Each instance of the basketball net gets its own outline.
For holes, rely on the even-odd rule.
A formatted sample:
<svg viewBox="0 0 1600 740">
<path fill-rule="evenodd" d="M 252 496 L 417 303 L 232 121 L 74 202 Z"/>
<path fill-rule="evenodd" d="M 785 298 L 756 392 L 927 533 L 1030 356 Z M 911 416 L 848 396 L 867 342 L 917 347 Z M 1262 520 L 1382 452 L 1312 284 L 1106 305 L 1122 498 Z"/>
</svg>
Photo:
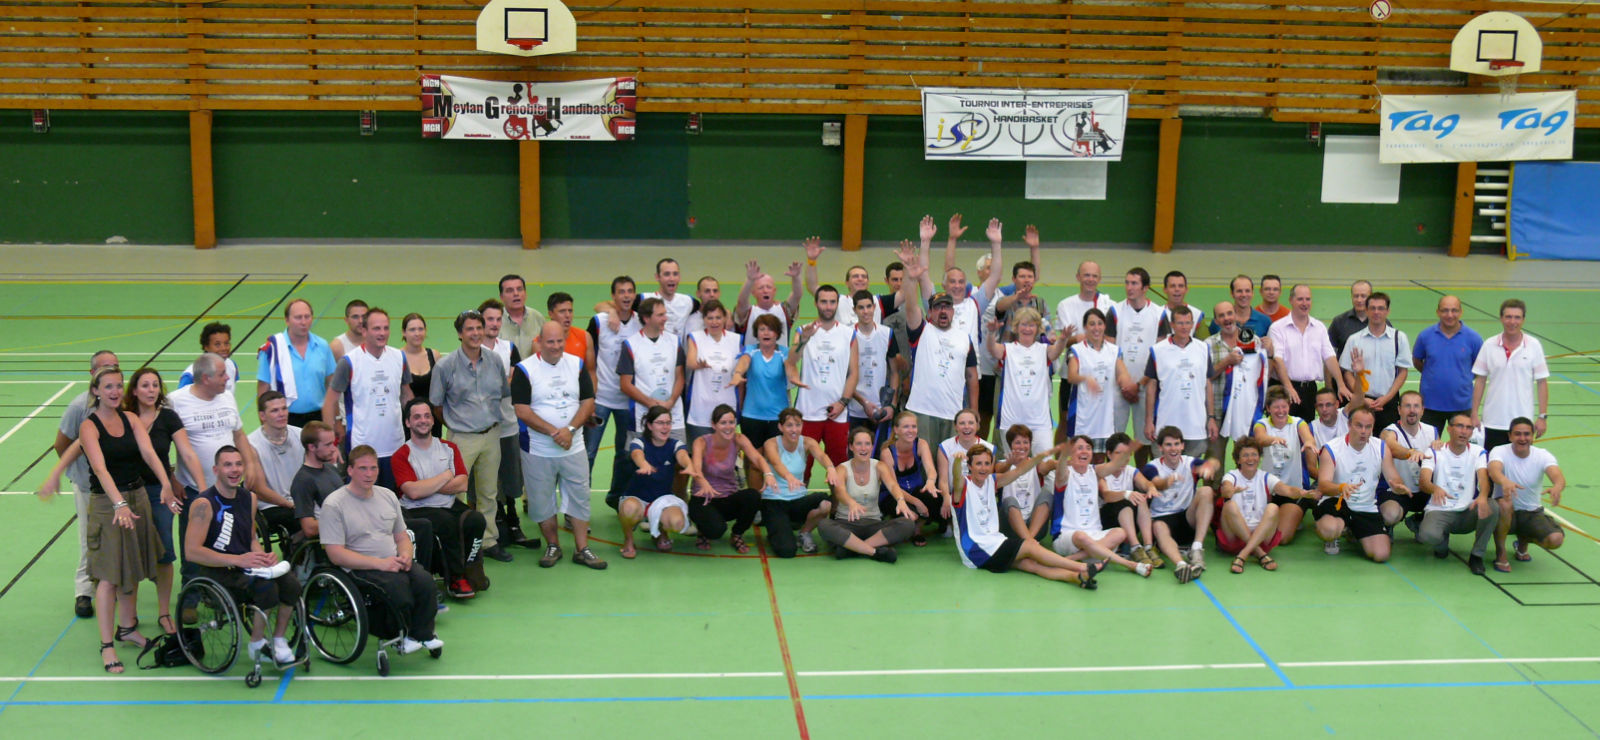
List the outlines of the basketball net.
<svg viewBox="0 0 1600 740">
<path fill-rule="evenodd" d="M 543 40 L 520 38 L 509 38 L 505 41 L 511 45 L 516 47 L 524 51 L 530 51 L 536 47 L 543 44 Z"/>
<path fill-rule="evenodd" d="M 1490 60 L 1489 65 L 1490 69 L 1498 71 L 1511 70 L 1511 73 L 1496 77 L 1496 82 L 1502 102 L 1506 101 L 1517 92 L 1517 85 L 1520 72 L 1524 65 L 1523 61 L 1510 59 Z"/>
</svg>

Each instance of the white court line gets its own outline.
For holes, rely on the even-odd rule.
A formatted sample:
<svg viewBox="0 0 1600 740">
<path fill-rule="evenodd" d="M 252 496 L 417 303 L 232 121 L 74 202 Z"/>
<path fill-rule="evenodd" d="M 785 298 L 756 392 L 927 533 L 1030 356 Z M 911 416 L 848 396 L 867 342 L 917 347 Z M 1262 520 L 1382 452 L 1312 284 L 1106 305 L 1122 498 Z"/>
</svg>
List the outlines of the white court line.
<svg viewBox="0 0 1600 740">
<path fill-rule="evenodd" d="M 581 680 L 669 680 L 779 678 L 785 675 L 780 671 L 755 672 L 549 674 L 466 674 L 433 676 L 409 675 L 382 677 L 374 675 L 351 676 L 295 675 L 294 682 L 409 681 L 558 681 Z M 1150 665 L 1146 666 L 1080 666 L 953 669 L 902 669 L 823 671 L 796 671 L 800 677 L 860 677 L 926 675 L 989 675 L 1055 673 L 1101 673 L 1251 669 L 1267 669 L 1266 663 L 1247 663 Z M 1285 662 L 1277 664 L 1286 668 L 1364 668 L 1384 666 L 1582 663 L 1600 663 L 1600 657 L 1537 657 L 1533 658 L 1461 658 Z M 56 676 L 34 677 L 18 676 L 0 677 L 1 682 L 51 683 L 236 681 L 238 676 Z"/>
<path fill-rule="evenodd" d="M 68 382 L 47 400 L 18 422 L 8 431 L 4 435 L 0 435 L 0 444 L 2 444 L 26 424 L 47 408 L 52 403 L 75 385 L 76 381 Z"/>
<path fill-rule="evenodd" d="M 0 380 L 0 384 L 47 384 L 54 385 L 63 381 L 53 379 L 49 380 L 39 379 L 41 380 Z"/>
</svg>

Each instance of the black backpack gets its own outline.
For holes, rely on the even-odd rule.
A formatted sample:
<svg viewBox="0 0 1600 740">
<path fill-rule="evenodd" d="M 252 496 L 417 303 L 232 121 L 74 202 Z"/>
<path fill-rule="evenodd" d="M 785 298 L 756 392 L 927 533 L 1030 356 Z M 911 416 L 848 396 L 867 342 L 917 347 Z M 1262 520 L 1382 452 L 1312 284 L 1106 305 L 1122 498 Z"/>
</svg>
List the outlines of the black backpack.
<svg viewBox="0 0 1600 740">
<path fill-rule="evenodd" d="M 185 666 L 189 665 L 190 661 L 183 651 L 177 636 L 164 633 L 148 641 L 135 662 L 138 667 L 145 670 Z M 196 650 L 204 650 L 197 631 L 193 628 L 185 628 L 191 643 Z"/>
</svg>

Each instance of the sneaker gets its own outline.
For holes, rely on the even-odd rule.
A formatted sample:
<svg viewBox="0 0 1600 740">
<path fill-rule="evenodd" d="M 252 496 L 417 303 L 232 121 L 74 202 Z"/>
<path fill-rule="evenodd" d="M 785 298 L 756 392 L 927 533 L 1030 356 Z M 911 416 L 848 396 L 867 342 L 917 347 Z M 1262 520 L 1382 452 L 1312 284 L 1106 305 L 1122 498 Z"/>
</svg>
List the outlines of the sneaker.
<svg viewBox="0 0 1600 740">
<path fill-rule="evenodd" d="M 1433 553 L 1434 557 L 1438 559 L 1447 559 L 1450 555 L 1450 550 L 1446 547 L 1442 547 L 1434 550 Z"/>
<path fill-rule="evenodd" d="M 292 664 L 296 662 L 296 657 L 294 652 L 284 637 L 274 637 L 271 650 L 274 662 L 279 666 L 284 666 Z"/>
<path fill-rule="evenodd" d="M 585 547 L 576 551 L 573 556 L 573 562 L 583 565 L 596 570 L 603 570 L 607 568 L 607 562 L 595 555 L 590 548 Z"/>
<path fill-rule="evenodd" d="M 801 552 L 808 554 L 813 554 L 817 552 L 818 548 L 812 535 L 810 532 L 801 532 L 798 537 Z"/>
<path fill-rule="evenodd" d="M 252 662 L 260 661 L 264 652 L 267 648 L 268 642 L 264 639 L 259 641 L 252 641 L 247 644 L 247 655 Z"/>
<path fill-rule="evenodd" d="M 89 619 L 94 617 L 95 613 L 92 597 L 86 596 L 76 596 L 74 604 L 74 612 L 77 618 Z"/>
<path fill-rule="evenodd" d="M 444 644 L 442 640 L 436 637 L 421 642 L 423 647 L 431 651 L 440 650 L 443 648 Z"/>
<path fill-rule="evenodd" d="M 833 553 L 836 560 L 843 560 L 851 558 L 858 555 L 845 547 L 839 546 L 834 548 Z"/>
<path fill-rule="evenodd" d="M 449 596 L 458 599 L 470 599 L 476 596 L 476 592 L 468 582 L 465 577 L 458 577 L 448 585 L 448 590 Z"/>
<path fill-rule="evenodd" d="M 1203 549 L 1198 546 L 1193 546 L 1186 554 L 1188 562 L 1190 563 L 1191 571 L 1204 569 L 1204 560 Z"/>
<path fill-rule="evenodd" d="M 437 605 L 436 615 L 448 613 L 450 609 L 448 605 L 441 601 Z"/>
<path fill-rule="evenodd" d="M 482 549 L 482 555 L 500 562 L 512 562 L 514 558 L 511 553 L 507 552 L 502 545 L 497 543 L 495 546 Z"/>
<path fill-rule="evenodd" d="M 871 557 L 875 561 L 891 564 L 897 562 L 897 552 L 894 548 L 887 546 L 883 546 L 875 549 Z"/>
<path fill-rule="evenodd" d="M 409 637 L 404 637 L 396 650 L 399 654 L 404 655 L 420 651 L 424 649 L 424 644 Z"/>
<path fill-rule="evenodd" d="M 557 564 L 563 557 L 563 552 L 560 546 L 555 544 L 550 544 L 545 550 L 544 555 L 539 559 L 538 563 L 541 568 L 550 568 Z"/>
<path fill-rule="evenodd" d="M 1132 547 L 1129 558 L 1137 564 L 1144 565 L 1151 565 L 1151 559 L 1148 550 L 1142 546 Z"/>
<path fill-rule="evenodd" d="M 1190 580 L 1190 567 L 1188 563 L 1184 561 L 1179 561 L 1175 567 L 1175 574 L 1176 578 L 1180 584 L 1187 584 Z"/>
<path fill-rule="evenodd" d="M 1336 555 L 1340 554 L 1340 544 L 1338 539 L 1335 539 L 1324 543 L 1324 552 L 1328 555 Z"/>
<path fill-rule="evenodd" d="M 1146 546 L 1145 552 L 1153 568 L 1158 569 L 1165 568 L 1166 562 L 1161 556 L 1159 551 L 1153 546 Z"/>
<path fill-rule="evenodd" d="M 1483 557 L 1476 555 L 1470 555 L 1468 562 L 1468 566 L 1472 574 L 1481 576 L 1485 574 L 1486 568 Z"/>
</svg>

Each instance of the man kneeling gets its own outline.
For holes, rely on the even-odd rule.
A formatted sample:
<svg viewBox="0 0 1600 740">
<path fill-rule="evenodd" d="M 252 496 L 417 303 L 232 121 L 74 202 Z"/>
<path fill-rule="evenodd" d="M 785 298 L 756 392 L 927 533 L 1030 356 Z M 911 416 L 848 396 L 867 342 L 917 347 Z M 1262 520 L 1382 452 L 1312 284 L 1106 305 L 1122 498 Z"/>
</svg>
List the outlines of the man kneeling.
<svg viewBox="0 0 1600 740">
<path fill-rule="evenodd" d="M 443 642 L 436 637 L 437 592 L 429 573 L 413 561 L 413 549 L 397 498 L 391 490 L 375 485 L 379 472 L 378 456 L 373 448 L 363 445 L 351 450 L 348 462 L 349 483 L 328 495 L 318 516 L 321 543 L 330 560 L 380 589 L 383 597 L 407 623 L 406 636 L 398 649 L 403 655 L 424 648 L 434 651 L 443 647 Z"/>
<path fill-rule="evenodd" d="M 233 445 L 223 445 L 214 456 L 215 483 L 190 501 L 184 538 L 184 559 L 197 567 L 196 575 L 214 580 L 239 598 L 261 610 L 252 621 L 249 654 L 254 661 L 266 648 L 264 611 L 276 607 L 275 627 L 270 655 L 274 663 L 283 666 L 295 663 L 295 654 L 285 638 L 286 629 L 293 623 L 292 613 L 301 593 L 300 584 L 274 553 L 264 551 L 254 531 L 255 495 L 240 486 L 245 473 L 243 454 Z"/>
</svg>

